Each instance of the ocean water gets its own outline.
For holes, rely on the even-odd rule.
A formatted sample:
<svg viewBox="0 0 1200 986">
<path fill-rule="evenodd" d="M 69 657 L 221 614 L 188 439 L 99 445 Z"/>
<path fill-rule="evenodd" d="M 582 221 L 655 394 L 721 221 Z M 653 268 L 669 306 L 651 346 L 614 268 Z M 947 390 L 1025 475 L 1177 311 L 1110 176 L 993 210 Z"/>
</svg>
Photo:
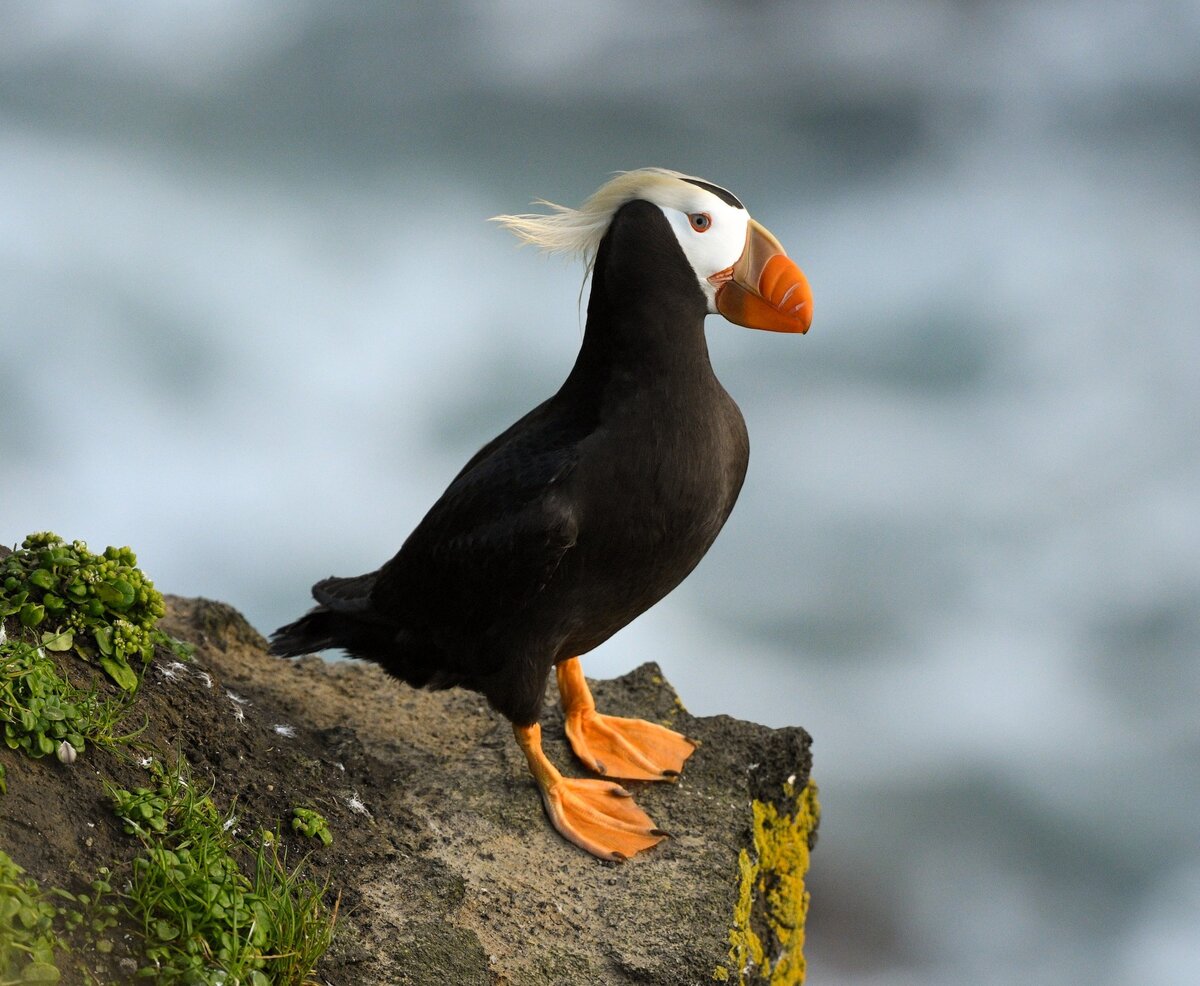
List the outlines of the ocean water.
<svg viewBox="0 0 1200 986">
<path fill-rule="evenodd" d="M 657 659 L 691 709 L 811 730 L 825 814 L 811 881 L 810 982 L 848 984 L 1192 984 L 1200 974 L 1200 838 L 1200 325 L 1200 3 L 775 3 L 342 5 L 214 0 L 113 9 L 73 3 L 11 3 L 0 18 L 0 541 L 47 528 L 100 545 L 130 543 L 161 589 L 230 600 L 265 632 L 303 611 L 312 580 L 374 568 L 396 548 L 468 454 L 560 384 L 580 343 L 580 269 L 519 248 L 485 219 L 540 197 L 576 204 L 616 169 L 659 163 L 729 185 L 808 273 L 816 297 L 814 329 L 799 340 L 709 322 L 714 366 L 748 419 L 753 459 L 741 502 L 710 555 L 683 587 L 585 661 L 597 677 Z"/>
</svg>

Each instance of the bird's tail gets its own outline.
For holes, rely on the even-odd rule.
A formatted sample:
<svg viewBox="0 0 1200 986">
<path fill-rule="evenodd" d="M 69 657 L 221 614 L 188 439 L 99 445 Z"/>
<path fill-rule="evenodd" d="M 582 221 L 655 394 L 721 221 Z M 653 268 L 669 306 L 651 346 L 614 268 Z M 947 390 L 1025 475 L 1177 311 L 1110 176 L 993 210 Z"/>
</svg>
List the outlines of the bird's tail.
<svg viewBox="0 0 1200 986">
<path fill-rule="evenodd" d="M 336 625 L 337 614 L 323 607 L 317 607 L 301 618 L 276 630 L 271 636 L 270 649 L 277 656 L 292 657 L 313 653 L 317 651 L 343 646 L 338 640 L 341 636 Z"/>
<path fill-rule="evenodd" d="M 319 604 L 300 619 L 278 629 L 271 635 L 270 651 L 279 657 L 295 657 L 328 649 L 342 649 L 350 656 L 380 664 L 391 674 L 416 687 L 444 688 L 459 684 L 464 676 L 450 668 L 445 655 L 427 640 L 407 632 L 371 606 L 371 594 L 378 572 L 351 578 L 327 578 L 313 586 L 313 595 Z"/>
<path fill-rule="evenodd" d="M 376 652 L 385 652 L 394 647 L 395 627 L 388 627 L 371 610 L 369 597 L 379 573 L 372 573 L 348 578 L 330 577 L 315 584 L 312 592 L 319 605 L 298 620 L 275 631 L 271 638 L 271 651 L 279 656 L 293 657 L 321 650 L 339 648 L 367 659 L 377 659 Z"/>
<path fill-rule="evenodd" d="M 398 631 L 396 627 L 365 614 L 339 612 L 322 605 L 316 607 L 300 619 L 277 630 L 271 636 L 270 651 L 280 657 L 294 657 L 329 649 L 342 649 L 352 656 L 383 663 L 394 653 L 398 645 Z"/>
</svg>

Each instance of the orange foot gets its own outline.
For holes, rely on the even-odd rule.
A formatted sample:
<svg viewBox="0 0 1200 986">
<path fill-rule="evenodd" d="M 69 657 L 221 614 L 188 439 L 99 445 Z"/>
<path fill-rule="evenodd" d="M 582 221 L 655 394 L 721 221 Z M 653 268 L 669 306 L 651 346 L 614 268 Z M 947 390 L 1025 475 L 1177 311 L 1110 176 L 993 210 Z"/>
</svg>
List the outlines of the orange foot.
<svg viewBox="0 0 1200 986">
<path fill-rule="evenodd" d="M 670 729 L 644 720 L 602 715 L 592 710 L 572 711 L 567 715 L 565 727 L 568 738 L 576 755 L 591 769 L 604 776 L 633 780 L 674 781 L 679 775 L 686 760 L 695 750 L 695 744 Z"/>
<path fill-rule="evenodd" d="M 591 769 L 605 776 L 632 780 L 673 781 L 678 777 L 686 760 L 695 750 L 696 744 L 670 729 L 644 720 L 602 715 L 597 712 L 577 657 L 559 663 L 557 670 L 558 683 L 565 716 L 566 733 L 576 755 Z"/>
<path fill-rule="evenodd" d="M 596 857 L 614 861 L 624 861 L 638 852 L 651 848 L 667 836 L 633 800 L 630 794 L 617 784 L 602 780 L 564 778 L 543 754 L 540 739 L 540 727 L 535 724 L 527 727 L 514 726 L 516 737 L 526 756 L 532 773 L 539 787 L 545 809 L 557 831 L 565 838 Z"/>
<path fill-rule="evenodd" d="M 666 837 L 667 833 L 657 828 L 651 818 L 638 807 L 629 793 L 617 784 L 603 780 L 563 778 L 542 792 L 543 803 L 554 827 L 567 839 L 588 852 L 601 858 L 624 861 L 638 852 L 651 848 Z"/>
</svg>

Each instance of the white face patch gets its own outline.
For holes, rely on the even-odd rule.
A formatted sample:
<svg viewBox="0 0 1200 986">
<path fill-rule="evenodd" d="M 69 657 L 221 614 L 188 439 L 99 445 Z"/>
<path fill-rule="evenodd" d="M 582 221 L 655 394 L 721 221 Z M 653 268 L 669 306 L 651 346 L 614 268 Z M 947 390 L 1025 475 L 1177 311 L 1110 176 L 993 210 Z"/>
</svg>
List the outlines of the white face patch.
<svg viewBox="0 0 1200 986">
<path fill-rule="evenodd" d="M 524 241 L 548 252 L 582 256 L 590 270 L 603 237 L 621 205 L 639 199 L 653 203 L 664 212 L 707 299 L 709 313 L 716 313 L 716 288 L 707 278 L 733 266 L 744 252 L 749 216 L 728 192 L 721 195 L 709 190 L 724 191 L 700 179 L 662 168 L 643 168 L 616 174 L 577 210 L 547 202 L 539 202 L 552 210 L 550 214 L 523 214 L 492 217 Z"/>
<path fill-rule="evenodd" d="M 670 204 L 655 200 L 660 196 L 648 196 L 664 213 L 707 298 L 709 313 L 716 313 L 715 297 L 717 288 L 708 279 L 713 275 L 732 267 L 740 257 L 745 247 L 749 217 L 746 211 L 727 204 L 715 195 L 698 187 L 681 182 L 684 195 L 672 195 Z"/>
</svg>

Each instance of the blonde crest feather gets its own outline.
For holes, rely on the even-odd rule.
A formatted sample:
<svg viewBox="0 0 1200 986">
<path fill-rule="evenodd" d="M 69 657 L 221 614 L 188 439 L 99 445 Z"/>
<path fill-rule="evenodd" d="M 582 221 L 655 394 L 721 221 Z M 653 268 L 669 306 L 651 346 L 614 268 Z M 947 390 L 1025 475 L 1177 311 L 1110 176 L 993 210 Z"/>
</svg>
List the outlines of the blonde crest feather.
<svg viewBox="0 0 1200 986">
<path fill-rule="evenodd" d="M 534 204 L 553 210 L 548 214 L 495 215 L 490 221 L 497 222 L 511 231 L 524 243 L 533 245 L 547 253 L 559 253 L 583 258 L 589 271 L 594 263 L 599 245 L 615 214 L 621 206 L 654 190 L 658 201 L 668 204 L 674 199 L 682 202 L 687 190 L 683 183 L 689 176 L 663 168 L 644 168 L 618 173 L 588 198 L 578 210 L 539 199 Z"/>
</svg>

